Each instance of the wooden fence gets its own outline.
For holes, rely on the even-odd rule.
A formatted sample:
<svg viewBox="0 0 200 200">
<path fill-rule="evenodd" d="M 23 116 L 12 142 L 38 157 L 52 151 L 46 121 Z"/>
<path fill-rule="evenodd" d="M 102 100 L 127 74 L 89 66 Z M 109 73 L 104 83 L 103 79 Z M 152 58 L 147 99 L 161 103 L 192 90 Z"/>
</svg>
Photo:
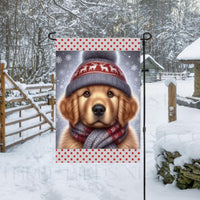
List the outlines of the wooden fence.
<svg viewBox="0 0 200 200">
<path fill-rule="evenodd" d="M 187 72 L 179 72 L 181 73 L 177 72 L 161 72 L 159 73 L 160 79 L 160 80 L 164 80 L 172 78 L 178 80 L 184 80 L 189 77 L 189 73 Z"/>
<path fill-rule="evenodd" d="M 13 146 L 24 142 L 34 137 L 42 134 L 48 131 L 52 131 L 55 129 L 54 124 L 54 106 L 55 102 L 54 97 L 55 97 L 54 74 L 51 75 L 51 83 L 43 84 L 45 83 L 26 85 L 22 83 L 16 82 L 9 76 L 5 68 L 5 64 L 1 63 L 0 77 L 1 81 L 0 94 L 0 133 L 0 146 L 1 152 L 5 152 L 6 149 Z"/>
</svg>

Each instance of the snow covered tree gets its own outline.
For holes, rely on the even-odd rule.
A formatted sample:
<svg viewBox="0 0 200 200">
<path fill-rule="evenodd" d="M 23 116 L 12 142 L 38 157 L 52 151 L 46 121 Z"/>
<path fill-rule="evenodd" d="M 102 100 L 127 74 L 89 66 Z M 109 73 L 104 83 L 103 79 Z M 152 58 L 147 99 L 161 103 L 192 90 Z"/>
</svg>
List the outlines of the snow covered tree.
<svg viewBox="0 0 200 200">
<path fill-rule="evenodd" d="M 19 0 L 1 0 L 0 11 L 1 26 L 0 37 L 0 44 L 2 47 L 1 57 L 7 61 L 9 72 L 16 81 L 21 77 L 28 82 L 37 82 L 42 75 L 47 74 L 55 69 L 55 55 L 54 42 L 48 40 L 47 36 L 49 32 L 56 31 L 56 37 L 141 37 L 145 31 L 149 31 L 154 36 L 149 44 L 150 54 L 168 71 L 181 71 L 179 62 L 175 59 L 182 49 L 200 36 L 198 29 L 200 22 L 200 10 L 198 0 L 185 0 L 181 1 L 177 0 L 120 0 L 116 1 L 98 0 L 72 0 L 68 1 L 58 0 L 42 0 L 40 3 L 29 0 L 25 1 Z"/>
</svg>

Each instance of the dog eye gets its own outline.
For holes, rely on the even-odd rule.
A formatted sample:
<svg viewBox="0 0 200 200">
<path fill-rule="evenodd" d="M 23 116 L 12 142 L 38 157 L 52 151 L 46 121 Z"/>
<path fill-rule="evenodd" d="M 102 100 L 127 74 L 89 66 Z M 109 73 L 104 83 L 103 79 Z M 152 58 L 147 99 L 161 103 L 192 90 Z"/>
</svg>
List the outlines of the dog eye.
<svg viewBox="0 0 200 200">
<path fill-rule="evenodd" d="M 83 95 L 84 97 L 88 98 L 90 96 L 90 92 L 89 91 L 85 91 Z"/>
<path fill-rule="evenodd" d="M 113 92 L 109 91 L 107 94 L 108 97 L 111 98 L 114 96 Z"/>
</svg>

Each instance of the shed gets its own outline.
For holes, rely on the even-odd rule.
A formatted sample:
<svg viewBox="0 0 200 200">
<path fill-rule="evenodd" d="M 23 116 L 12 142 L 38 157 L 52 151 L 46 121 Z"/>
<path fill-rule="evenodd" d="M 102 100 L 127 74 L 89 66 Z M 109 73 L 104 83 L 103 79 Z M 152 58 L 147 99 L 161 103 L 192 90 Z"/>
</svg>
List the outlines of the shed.
<svg viewBox="0 0 200 200">
<path fill-rule="evenodd" d="M 177 59 L 181 62 L 185 64 L 194 64 L 194 78 L 195 76 L 194 85 L 194 91 L 193 96 L 196 97 L 200 97 L 200 38 L 198 39 L 188 46 L 178 55 Z"/>
<path fill-rule="evenodd" d="M 164 70 L 164 67 L 159 64 L 151 55 L 147 54 L 145 55 L 145 59 L 146 69 L 150 70 L 146 73 L 146 82 L 154 82 L 160 80 L 161 76 L 160 78 L 160 72 Z M 143 60 L 143 56 L 142 54 L 140 58 L 141 67 L 142 69 Z"/>
</svg>

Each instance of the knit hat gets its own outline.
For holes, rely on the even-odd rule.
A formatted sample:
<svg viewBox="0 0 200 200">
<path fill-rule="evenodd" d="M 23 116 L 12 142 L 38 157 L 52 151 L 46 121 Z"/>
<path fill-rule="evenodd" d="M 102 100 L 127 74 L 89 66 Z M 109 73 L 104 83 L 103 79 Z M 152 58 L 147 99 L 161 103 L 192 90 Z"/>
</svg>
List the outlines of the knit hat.
<svg viewBox="0 0 200 200">
<path fill-rule="evenodd" d="M 125 75 L 124 74 L 121 70 L 116 64 L 116 53 L 112 51 L 85 51 L 82 56 L 83 60 L 83 61 L 78 67 L 73 74 L 71 80 L 66 89 L 66 93 L 65 96 L 68 97 L 74 92 L 79 89 L 85 87 L 92 85 L 106 85 L 114 87 L 124 92 L 127 96 L 131 97 L 131 90 L 129 86 L 126 81 Z"/>
</svg>

